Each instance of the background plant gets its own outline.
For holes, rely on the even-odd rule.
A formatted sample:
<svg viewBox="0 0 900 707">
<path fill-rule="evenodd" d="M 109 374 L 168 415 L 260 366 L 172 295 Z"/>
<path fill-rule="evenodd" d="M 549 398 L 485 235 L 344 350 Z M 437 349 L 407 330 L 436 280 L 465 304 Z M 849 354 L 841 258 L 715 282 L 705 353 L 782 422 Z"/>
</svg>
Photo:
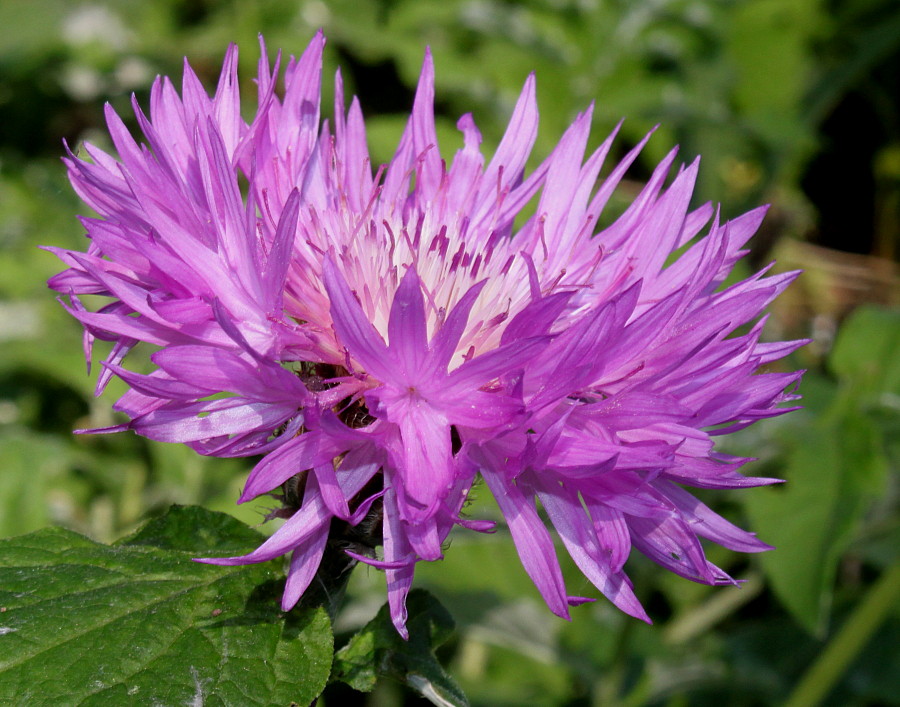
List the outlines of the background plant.
<svg viewBox="0 0 900 707">
<path fill-rule="evenodd" d="M 577 111 L 596 99 L 596 140 L 624 116 L 622 150 L 659 122 L 662 126 L 632 176 L 636 181 L 676 141 L 684 161 L 702 153 L 700 197 L 720 201 L 729 217 L 765 200 L 774 204 L 753 256 L 759 264 L 775 252 L 782 267 L 807 269 L 797 293 L 774 314 L 774 328 L 816 337 L 817 344 L 800 353 L 799 365 L 811 368 L 803 383 L 806 411 L 746 431 L 733 450 L 762 457 L 754 473 L 788 478 L 787 486 L 710 499 L 719 511 L 746 521 L 780 549 L 744 566 L 729 552 L 710 558 L 750 581 L 740 591 L 689 585 L 635 559 L 631 571 L 657 626 L 641 626 L 601 603 L 581 609 L 570 625 L 543 613 L 507 538 L 459 537 L 444 563 L 421 566 L 418 583 L 431 589 L 456 619 L 458 630 L 440 650 L 442 661 L 475 704 L 780 704 L 793 695 L 796 704 L 897 704 L 897 555 L 900 533 L 896 503 L 900 406 L 900 322 L 895 259 L 900 228 L 900 11 L 889 1 L 673 1 L 632 2 L 463 0 L 200 2 L 173 0 L 84 2 L 14 0 L 0 5 L 0 456 L 0 535 L 12 537 L 53 523 L 109 543 L 174 503 L 197 504 L 259 524 L 267 504 L 234 506 L 248 462 L 205 459 L 175 445 L 157 445 L 136 437 L 71 437 L 72 428 L 107 424 L 115 387 L 97 402 L 81 359 L 78 328 L 51 299 L 42 283 L 59 268 L 53 257 L 35 248 L 40 242 L 75 248 L 83 236 L 74 215 L 81 208 L 65 181 L 59 140 L 102 140 L 102 101 L 109 100 L 125 115 L 132 90 L 143 100 L 156 73 L 178 74 L 184 54 L 211 84 L 228 41 L 242 44 L 242 75 L 252 74 L 256 33 L 263 32 L 270 47 L 302 49 L 315 29 L 323 26 L 331 44 L 326 75 L 340 63 L 349 89 L 363 100 L 375 160 L 389 159 L 408 112 L 425 42 L 436 55 L 443 146 L 459 142 L 453 123 L 463 111 L 473 111 L 491 150 L 527 72 L 537 72 L 541 125 L 536 154 L 544 155 Z M 382 600 L 378 574 L 361 568 L 353 575 L 345 610 L 335 618 L 339 645 L 374 616 Z M 354 687 L 375 687 L 372 704 L 409 699 L 395 681 L 358 679 Z M 322 701 L 345 699 L 341 684 L 333 684 Z M 573 570 L 566 577 L 573 591 L 583 591 Z"/>
</svg>

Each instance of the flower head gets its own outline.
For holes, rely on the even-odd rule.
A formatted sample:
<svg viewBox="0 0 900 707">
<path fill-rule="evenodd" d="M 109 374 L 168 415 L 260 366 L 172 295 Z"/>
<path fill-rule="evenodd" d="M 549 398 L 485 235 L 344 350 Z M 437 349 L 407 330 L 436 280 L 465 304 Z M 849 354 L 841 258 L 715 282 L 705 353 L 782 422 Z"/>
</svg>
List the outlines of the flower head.
<svg viewBox="0 0 900 707">
<path fill-rule="evenodd" d="M 632 204 L 609 227 L 598 227 L 601 213 L 643 142 L 598 182 L 613 136 L 585 158 L 592 111 L 579 115 L 549 157 L 531 173 L 525 171 L 538 123 L 534 77 L 527 80 L 498 150 L 486 161 L 472 116 L 458 120 L 465 143 L 448 164 L 440 155 L 433 116 L 433 65 L 427 52 L 409 123 L 389 165 L 373 171 L 358 101 L 345 112 L 340 74 L 336 75 L 334 122 L 319 121 L 323 36 L 318 34 L 298 60 L 288 59 L 279 96 L 280 54 L 272 69 L 262 46 L 256 113 L 249 123 L 241 119 L 236 47 L 230 47 L 212 99 L 186 63 L 181 95 L 166 77 L 152 87 L 149 116 L 133 103 L 145 144 L 138 145 L 109 106 L 106 119 L 119 159 L 86 144 L 87 159 L 66 158 L 73 187 L 99 216 L 81 219 L 91 241 L 86 253 L 52 248 L 69 267 L 49 284 L 68 298 L 67 309 L 84 325 L 87 356 L 95 338 L 114 342 L 98 381 L 98 391 L 116 374 L 131 388 L 115 405 L 131 419 L 120 427 L 157 440 L 185 443 L 203 455 L 263 455 L 246 482 L 242 502 L 294 482 L 300 495 L 285 524 L 248 556 L 204 560 L 222 564 L 251 563 L 293 553 L 282 606 L 293 607 L 315 576 L 335 517 L 352 526 L 381 507 L 382 551 L 346 552 L 385 571 L 394 624 L 404 633 L 405 603 L 416 561 L 440 559 L 444 542 L 454 524 L 485 532 L 494 524 L 466 518 L 461 510 L 479 474 L 497 499 L 525 568 L 551 609 L 561 616 L 586 599 L 567 595 L 552 539 L 536 502 L 583 574 L 622 611 L 647 620 L 623 568 L 632 547 L 681 576 L 712 585 L 734 581 L 705 558 L 700 537 L 746 553 L 769 547 L 720 517 L 682 488 L 739 488 L 774 482 L 738 473 L 745 460 L 714 451 L 714 437 L 784 412 L 798 374 L 756 372 L 803 343 L 761 343 L 759 316 L 796 274 L 758 275 L 724 288 L 723 283 L 764 216 L 764 208 L 723 223 L 710 205 L 689 209 L 698 163 L 674 169 L 674 149 L 659 165 Z M 141 341 L 155 348 L 149 375 L 123 368 L 126 354 Z M 78 298 L 87 294 L 107 297 L 108 304 L 92 312 Z M 520 225 L 515 222 L 529 203 L 534 214 Z"/>
</svg>

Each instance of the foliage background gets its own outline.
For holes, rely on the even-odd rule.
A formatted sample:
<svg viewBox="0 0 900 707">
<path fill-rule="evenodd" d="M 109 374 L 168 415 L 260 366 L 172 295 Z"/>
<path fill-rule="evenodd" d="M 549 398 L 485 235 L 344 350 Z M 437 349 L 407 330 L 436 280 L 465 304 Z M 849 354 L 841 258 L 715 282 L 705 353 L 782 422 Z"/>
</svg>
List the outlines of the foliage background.
<svg viewBox="0 0 900 707">
<path fill-rule="evenodd" d="M 602 601 L 578 609 L 569 625 L 547 613 L 519 564 L 508 536 L 455 536 L 445 562 L 420 566 L 416 582 L 434 592 L 456 618 L 459 630 L 440 654 L 474 705 L 601 705 L 768 704 L 900 705 L 900 605 L 898 493 L 900 450 L 900 321 L 897 259 L 900 241 L 900 6 L 888 0 L 525 0 L 265 0 L 249 3 L 208 0 L 5 0 L 0 12 L 0 538 L 56 523 L 111 542 L 173 503 L 197 503 L 258 525 L 267 505 L 234 506 L 250 460 L 209 460 L 178 446 L 155 444 L 133 436 L 72 437 L 72 428 L 109 425 L 117 387 L 96 400 L 81 357 L 80 330 L 53 301 L 43 282 L 61 267 L 39 244 L 81 247 L 80 205 L 65 181 L 60 140 L 106 143 L 101 113 L 106 100 L 126 115 L 132 91 L 143 102 L 155 74 L 180 75 L 183 55 L 211 86 L 228 41 L 240 43 L 242 76 L 255 73 L 257 33 L 264 33 L 269 47 L 299 53 L 319 26 L 328 35 L 326 78 L 340 65 L 347 85 L 362 100 L 375 162 L 389 161 L 409 109 L 425 43 L 436 53 L 440 149 L 447 156 L 461 143 L 453 125 L 461 113 L 472 111 L 490 150 L 497 142 L 526 74 L 536 71 L 542 125 L 535 153 L 544 157 L 577 112 L 596 99 L 595 144 L 625 116 L 618 149 L 623 152 L 658 122 L 661 126 L 622 192 L 623 201 L 672 144 L 679 143 L 684 162 L 703 153 L 698 199 L 721 201 L 727 217 L 765 201 L 773 207 L 749 259 L 755 267 L 777 258 L 778 268 L 807 270 L 771 315 L 770 336 L 813 336 L 816 340 L 790 363 L 810 370 L 803 383 L 806 410 L 746 431 L 727 442 L 728 448 L 761 458 L 754 473 L 788 479 L 782 488 L 711 494 L 705 500 L 780 549 L 750 560 L 714 550 L 712 560 L 748 581 L 741 590 L 694 586 L 634 557 L 629 568 L 657 626 L 639 625 Z M 384 598 L 380 573 L 358 569 L 336 629 L 347 633 L 373 616 Z M 386 681 L 367 697 L 330 690 L 319 704 L 414 704 L 418 699 Z M 592 596 L 592 590 L 571 567 L 566 575 L 572 592 Z M 491 502 L 472 510 L 496 517 Z"/>
</svg>

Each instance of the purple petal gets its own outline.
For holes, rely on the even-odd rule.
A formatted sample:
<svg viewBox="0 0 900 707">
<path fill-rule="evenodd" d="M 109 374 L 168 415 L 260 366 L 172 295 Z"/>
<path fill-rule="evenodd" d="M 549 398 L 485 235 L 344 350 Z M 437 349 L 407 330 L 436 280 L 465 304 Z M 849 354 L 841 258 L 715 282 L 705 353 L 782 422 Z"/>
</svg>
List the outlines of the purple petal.
<svg viewBox="0 0 900 707">
<path fill-rule="evenodd" d="M 388 366 L 388 350 L 374 326 L 370 323 L 343 278 L 338 272 L 330 258 L 325 258 L 323 265 L 324 282 L 331 302 L 331 316 L 338 336 L 353 357 L 360 362 L 368 373 L 383 381 L 393 380 L 395 374 Z"/>
<path fill-rule="evenodd" d="M 417 520 L 424 520 L 431 516 L 452 485 L 453 477 L 450 431 L 448 421 L 441 412 L 413 394 L 398 400 L 389 407 L 389 419 L 399 427 L 400 435 L 399 443 L 390 450 L 402 482 L 404 495 L 408 502 L 404 517 Z"/>
<path fill-rule="evenodd" d="M 399 634 L 407 641 L 409 636 L 406 626 L 406 621 L 408 616 L 405 602 L 412 584 L 415 564 L 415 559 L 404 531 L 394 492 L 390 490 L 384 495 L 384 526 L 383 533 L 384 555 L 385 562 L 398 568 L 396 569 L 389 567 L 385 570 L 388 599 L 392 621 Z"/>
<path fill-rule="evenodd" d="M 774 547 L 758 540 L 754 534 L 744 531 L 721 517 L 686 491 L 670 483 L 657 481 L 655 485 L 664 495 L 672 501 L 697 535 L 704 537 L 732 550 L 752 553 L 770 550 Z"/>
<path fill-rule="evenodd" d="M 275 489 L 296 474 L 332 460 L 342 449 L 320 432 L 313 430 L 300 435 L 267 456 L 253 469 L 246 483 L 242 494 L 238 502 L 243 503 L 261 494 Z"/>
<path fill-rule="evenodd" d="M 314 480 L 310 479 L 307 483 L 302 508 L 295 513 L 269 538 L 251 553 L 238 557 L 214 558 L 204 558 L 197 560 L 208 564 L 225 565 L 241 565 L 267 561 L 283 555 L 306 542 L 329 527 L 330 521 L 332 517 L 325 506 Z"/>
<path fill-rule="evenodd" d="M 619 608 L 632 616 L 651 623 L 649 618 L 634 593 L 631 584 L 620 570 L 614 571 L 610 563 L 603 558 L 598 540 L 593 527 L 584 513 L 578 496 L 561 487 L 538 491 L 539 498 L 572 558 L 588 579 L 609 599 Z"/>
<path fill-rule="evenodd" d="M 443 372 L 449 366 L 467 324 L 470 312 L 483 288 L 486 283 L 482 281 L 472 286 L 458 302 L 433 338 L 431 344 L 432 349 L 430 370 L 437 372 Z"/>
<path fill-rule="evenodd" d="M 537 514 L 533 500 L 528 499 L 516 485 L 507 481 L 502 475 L 483 468 L 482 474 L 501 510 L 510 530 L 523 566 L 553 613 L 563 618 L 569 619 L 567 596 L 562 575 L 550 535 Z"/>
<path fill-rule="evenodd" d="M 294 607 L 308 587 L 318 571 L 328 538 L 328 526 L 320 526 L 307 541 L 293 550 L 281 604 L 282 611 L 288 611 Z"/>
<path fill-rule="evenodd" d="M 394 297 L 388 325 L 389 349 L 394 354 L 405 375 L 410 376 L 417 374 L 421 369 L 425 358 L 428 340 L 424 301 L 421 290 L 419 278 L 411 266 L 401 281 Z"/>
</svg>

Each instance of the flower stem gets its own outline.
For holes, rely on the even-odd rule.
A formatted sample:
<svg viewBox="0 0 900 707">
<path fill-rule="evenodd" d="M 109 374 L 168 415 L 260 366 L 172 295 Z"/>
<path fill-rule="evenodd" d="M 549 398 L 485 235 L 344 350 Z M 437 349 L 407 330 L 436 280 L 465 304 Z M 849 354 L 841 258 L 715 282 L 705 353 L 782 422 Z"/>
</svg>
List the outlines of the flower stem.
<svg viewBox="0 0 900 707">
<path fill-rule="evenodd" d="M 830 691 L 891 610 L 895 607 L 900 593 L 900 563 L 896 563 L 885 571 L 854 610 L 841 628 L 801 679 L 786 703 L 784 707 L 805 707 L 817 705 Z"/>
</svg>

